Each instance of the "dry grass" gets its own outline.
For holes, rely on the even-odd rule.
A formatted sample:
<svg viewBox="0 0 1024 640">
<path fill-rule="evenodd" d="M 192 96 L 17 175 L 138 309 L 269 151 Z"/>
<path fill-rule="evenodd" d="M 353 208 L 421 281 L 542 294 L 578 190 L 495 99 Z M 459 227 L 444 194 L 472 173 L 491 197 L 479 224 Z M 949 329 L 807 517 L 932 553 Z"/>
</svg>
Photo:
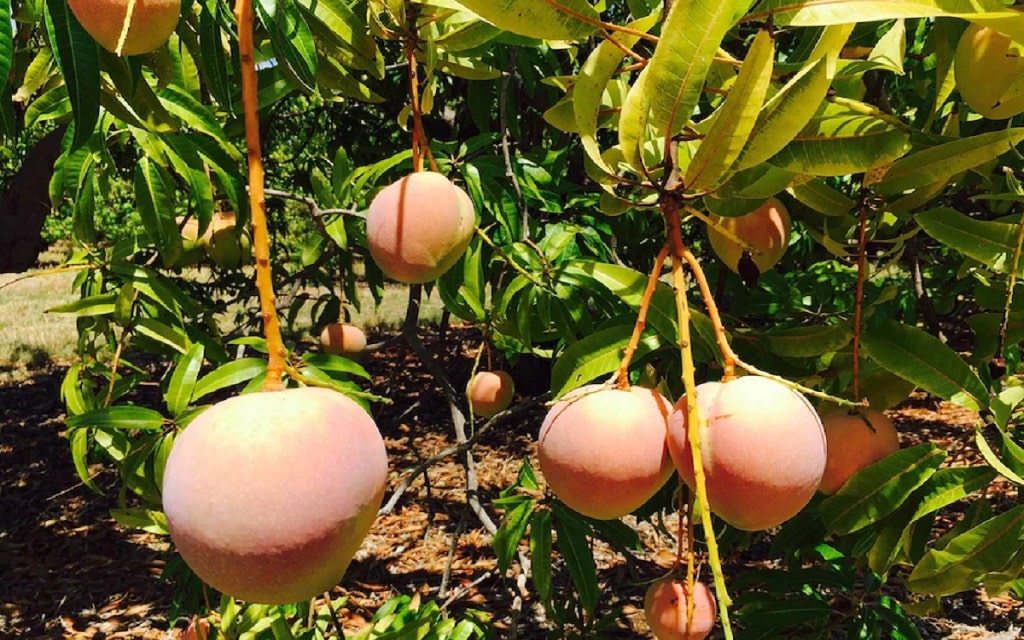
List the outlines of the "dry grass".
<svg viewBox="0 0 1024 640">
<path fill-rule="evenodd" d="M 0 384 L 24 380 L 32 369 L 70 362 L 75 359 L 76 332 L 74 316 L 47 313 L 48 309 L 73 301 L 78 297 L 71 289 L 75 273 L 43 269 L 21 274 L 0 274 Z M 408 288 L 401 285 L 388 285 L 380 305 L 376 305 L 368 289 L 360 289 L 360 311 L 354 313 L 351 321 L 369 330 L 392 330 L 400 326 L 406 313 Z M 443 306 L 435 292 L 422 302 L 420 316 L 421 323 L 437 323 L 440 318 Z M 308 313 L 303 313 L 296 328 L 301 334 L 295 338 L 312 343 L 308 330 L 310 323 Z M 57 262 L 61 257 L 52 255 L 52 262 Z M 208 274 L 198 274 L 200 279 Z"/>
<path fill-rule="evenodd" d="M 53 273 L 44 270 L 21 274 L 0 274 L 0 338 L 0 383 L 24 379 L 31 369 L 42 367 L 54 362 L 66 362 L 74 358 L 76 340 L 75 319 L 67 315 L 45 313 L 49 309 L 76 299 L 72 289 L 73 273 Z"/>
</svg>

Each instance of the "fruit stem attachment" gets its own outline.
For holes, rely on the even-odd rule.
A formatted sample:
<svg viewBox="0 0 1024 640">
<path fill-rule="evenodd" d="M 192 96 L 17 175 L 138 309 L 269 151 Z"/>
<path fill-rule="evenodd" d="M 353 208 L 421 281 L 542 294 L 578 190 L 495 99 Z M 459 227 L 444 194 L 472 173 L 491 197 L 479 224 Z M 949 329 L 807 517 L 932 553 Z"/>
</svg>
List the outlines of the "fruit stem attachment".
<svg viewBox="0 0 1024 640">
<path fill-rule="evenodd" d="M 710 510 L 708 509 L 707 486 L 701 451 L 701 433 L 705 426 L 699 410 L 696 383 L 696 369 L 693 356 L 689 310 L 683 268 L 684 253 L 688 251 L 682 241 L 678 201 L 673 195 L 669 194 L 662 198 L 661 205 L 666 224 L 673 255 L 672 276 L 678 322 L 679 342 L 682 364 L 682 375 L 685 392 L 688 430 L 688 441 L 693 461 L 696 497 L 701 506 L 700 514 L 718 601 L 723 630 L 727 640 L 733 638 L 729 614 L 730 598 L 728 594 Z M 692 554 L 688 554 L 688 586 L 692 600 L 695 587 L 691 581 L 694 559 Z M 688 620 L 693 618 L 688 609 Z"/>
<path fill-rule="evenodd" d="M 629 389 L 628 371 L 632 360 L 638 347 L 643 332 L 646 326 L 646 317 L 664 265 L 670 251 L 670 246 L 667 242 L 656 257 L 639 309 L 634 329 L 629 342 L 626 347 L 617 372 L 617 388 L 624 390 Z"/>
<path fill-rule="evenodd" d="M 235 11 L 239 32 L 239 43 L 242 92 L 247 148 L 249 196 L 256 268 L 256 281 L 268 352 L 267 376 L 263 389 L 268 391 L 284 389 L 283 376 L 286 365 L 287 355 L 276 310 L 276 299 L 273 288 L 264 188 L 264 173 L 261 152 L 258 105 L 258 80 L 255 66 L 254 21 L 252 0 L 236 0 Z"/>
<path fill-rule="evenodd" d="M 420 172 L 423 168 L 423 157 L 426 156 L 432 171 L 439 172 L 438 166 L 429 146 L 429 141 L 423 128 L 421 107 L 419 91 L 418 66 L 416 58 L 416 51 L 418 36 L 418 11 L 411 4 L 407 10 L 407 20 L 406 53 L 409 70 L 410 105 L 413 124 L 413 139 L 412 143 L 413 171 Z"/>
<path fill-rule="evenodd" d="M 115 54 L 121 56 L 125 45 L 130 27 L 132 23 L 132 19 L 136 3 L 136 0 L 128 0 L 124 19 L 117 43 L 115 49 Z"/>
</svg>

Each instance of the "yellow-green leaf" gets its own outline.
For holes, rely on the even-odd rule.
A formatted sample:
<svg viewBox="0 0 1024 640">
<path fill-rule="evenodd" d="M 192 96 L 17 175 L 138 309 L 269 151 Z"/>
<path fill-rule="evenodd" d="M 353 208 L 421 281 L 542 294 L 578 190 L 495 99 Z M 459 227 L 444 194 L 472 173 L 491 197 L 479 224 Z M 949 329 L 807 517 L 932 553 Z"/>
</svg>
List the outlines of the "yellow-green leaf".
<svg viewBox="0 0 1024 640">
<path fill-rule="evenodd" d="M 773 66 L 774 40 L 767 30 L 762 30 L 757 35 L 743 63 L 739 74 L 727 97 L 718 111 L 715 121 L 699 146 L 684 175 L 684 184 L 687 191 L 698 192 L 720 183 L 739 156 L 751 133 L 769 88 Z"/>
<path fill-rule="evenodd" d="M 461 4 L 479 16 L 503 30 L 534 38 L 549 40 L 575 40 L 587 37 L 597 29 L 592 22 L 599 20 L 599 13 L 585 0 L 460 0 Z"/>
</svg>

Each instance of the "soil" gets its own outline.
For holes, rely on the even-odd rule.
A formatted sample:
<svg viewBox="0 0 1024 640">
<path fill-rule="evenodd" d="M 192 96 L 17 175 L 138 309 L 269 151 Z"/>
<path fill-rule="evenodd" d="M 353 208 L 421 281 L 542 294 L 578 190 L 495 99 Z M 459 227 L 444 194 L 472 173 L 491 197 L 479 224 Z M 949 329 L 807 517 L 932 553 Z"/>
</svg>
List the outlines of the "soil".
<svg viewBox="0 0 1024 640">
<path fill-rule="evenodd" d="M 0 388 L 0 638 L 179 638 L 189 620 L 172 616 L 175 584 L 160 577 L 172 555 L 167 538 L 125 528 L 113 521 L 108 510 L 118 505 L 119 481 L 111 467 L 97 463 L 89 468 L 104 495 L 93 493 L 80 482 L 71 460 L 59 391 L 64 369 L 39 370 L 28 381 Z M 503 636 L 509 635 L 516 590 L 515 573 L 499 577 L 487 531 L 466 507 L 465 470 L 457 458 L 447 458 L 431 466 L 425 478 L 415 480 L 390 513 L 380 516 L 334 595 L 348 595 L 348 605 L 339 612 L 348 633 L 363 627 L 382 603 L 396 594 L 419 594 L 457 610 L 469 607 L 490 612 Z M 395 402 L 374 407 L 389 452 L 392 490 L 414 466 L 454 443 L 450 410 L 440 388 L 403 341 L 391 341 L 363 361 L 373 377 L 369 390 Z M 622 609 L 605 637 L 632 638 L 647 636 L 641 612 L 644 582 L 663 574 L 674 558 L 675 541 L 647 526 L 639 527 L 645 548 L 629 562 L 601 546 L 597 547 L 603 600 Z M 522 460 L 535 457 L 534 437 L 544 413 L 543 403 L 522 403 L 525 407 L 500 420 L 472 449 L 483 505 L 514 481 Z M 915 619 L 924 638 L 1020 638 L 1024 620 L 1023 603 L 1008 597 L 989 597 L 981 590 L 944 600 L 944 616 Z M 946 464 L 979 464 L 973 438 L 977 414 L 918 393 L 890 413 L 906 446 L 930 439 L 950 452 Z M 457 387 L 468 379 L 479 338 L 475 331 L 455 329 L 444 340 L 433 331 L 424 335 L 427 346 L 443 354 L 445 369 Z M 515 622 L 519 638 L 545 638 L 549 632 L 541 609 L 527 598 Z M 1017 501 L 1015 490 L 1009 483 L 995 482 L 987 490 L 997 509 Z M 731 558 L 727 571 L 733 574 L 758 561 L 750 555 Z M 521 389 L 536 385 L 538 372 L 525 372 L 518 381 Z M 950 526 L 959 515 L 955 508 L 943 514 L 940 525 Z"/>
</svg>

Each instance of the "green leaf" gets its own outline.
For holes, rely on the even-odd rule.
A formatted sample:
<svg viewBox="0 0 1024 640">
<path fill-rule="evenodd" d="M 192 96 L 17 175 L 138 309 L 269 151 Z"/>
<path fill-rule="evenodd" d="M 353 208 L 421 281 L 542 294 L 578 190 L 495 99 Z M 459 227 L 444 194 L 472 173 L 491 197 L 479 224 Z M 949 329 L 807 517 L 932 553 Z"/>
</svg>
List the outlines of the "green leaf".
<svg viewBox="0 0 1024 640">
<path fill-rule="evenodd" d="M 1024 486 L 1024 479 L 1002 460 L 995 452 L 985 438 L 981 428 L 976 428 L 975 441 L 986 462 L 1002 475 L 1012 482 L 1020 486 Z"/>
<path fill-rule="evenodd" d="M 49 309 L 45 312 L 50 313 L 65 313 L 72 314 L 78 317 L 105 315 L 113 314 L 118 298 L 118 293 L 107 293 L 92 296 L 88 296 L 72 302 Z"/>
<path fill-rule="evenodd" d="M 852 320 L 832 325 L 816 325 L 771 331 L 762 333 L 750 334 L 768 350 L 781 356 L 801 358 L 812 357 L 837 351 L 846 345 L 853 337 Z"/>
<path fill-rule="evenodd" d="M 182 327 L 174 325 L 152 318 L 138 318 L 135 323 L 135 330 L 140 336 L 144 336 L 160 344 L 168 346 L 179 353 L 184 354 L 190 348 L 192 343 Z"/>
<path fill-rule="evenodd" d="M 83 414 L 67 418 L 66 423 L 69 428 L 88 427 L 135 431 L 157 431 L 165 427 L 166 421 L 162 414 L 154 410 L 143 407 L 127 405 L 122 405 L 97 409 Z"/>
<path fill-rule="evenodd" d="M 98 46 L 77 20 L 65 0 L 46 0 L 45 11 L 47 30 L 51 46 L 66 86 L 74 114 L 74 136 L 71 147 L 73 149 L 83 144 L 92 134 L 99 119 L 100 107 L 100 70 Z"/>
<path fill-rule="evenodd" d="M 99 495 L 103 495 L 102 491 L 95 483 L 89 471 L 88 464 L 88 454 L 90 449 L 89 432 L 87 428 L 79 428 L 75 429 L 70 429 L 68 434 L 73 462 L 77 474 L 84 485 Z"/>
<path fill-rule="evenodd" d="M 555 516 L 554 527 L 557 538 L 555 545 L 563 558 L 573 584 L 579 596 L 580 604 L 586 612 L 593 614 L 596 608 L 599 594 L 596 564 L 587 539 L 587 527 L 580 517 L 558 502 L 553 502 L 552 507 Z"/>
<path fill-rule="evenodd" d="M 261 21 L 270 35 L 271 45 L 277 60 L 299 84 L 307 92 L 314 92 L 316 84 L 317 64 L 317 54 L 313 37 L 309 27 L 293 0 L 259 0 L 254 4 Z"/>
<path fill-rule="evenodd" d="M 686 189 L 692 192 L 702 191 L 721 182 L 739 157 L 754 128 L 758 113 L 763 105 L 771 80 L 775 50 L 773 38 L 766 29 L 758 33 L 743 62 L 740 72 L 721 107 L 717 110 L 713 124 L 701 142 L 684 175 L 683 182 Z"/>
<path fill-rule="evenodd" d="M 1018 224 L 976 220 L 949 207 L 940 207 L 916 215 L 915 220 L 929 236 L 967 256 L 983 263 L 986 267 L 999 273 L 1008 273 L 1012 265 L 1018 230 Z M 1018 268 L 1018 276 L 1024 275 L 1024 259 Z"/>
<path fill-rule="evenodd" d="M 747 16 L 748 19 L 762 20 L 771 15 L 777 25 L 798 26 L 818 26 L 891 20 L 895 19 L 946 16 L 954 16 L 972 20 L 982 16 L 992 19 L 1016 17 L 996 0 L 850 0 L 839 3 L 828 0 L 811 0 L 804 2 L 794 2 L 790 0 L 769 0 L 759 5 L 756 13 Z"/>
<path fill-rule="evenodd" d="M 157 94 L 161 104 L 168 112 L 193 129 L 199 131 L 226 143 L 227 137 L 216 115 L 209 107 L 198 100 L 184 89 L 176 85 L 167 85 Z"/>
<path fill-rule="evenodd" d="M 139 508 L 111 508 L 110 513 L 112 518 L 121 525 L 159 535 L 165 535 L 169 533 L 168 524 L 165 516 L 161 511 Z"/>
<path fill-rule="evenodd" d="M 248 381 L 266 371 L 267 361 L 261 358 L 250 357 L 238 359 L 223 365 L 198 380 L 191 399 L 195 401 L 216 391 Z"/>
<path fill-rule="evenodd" d="M 349 358 L 334 354 L 308 352 L 302 356 L 303 362 L 324 371 L 351 375 L 370 380 L 371 376 L 363 366 Z"/>
<path fill-rule="evenodd" d="M 534 587 L 540 600 L 545 603 L 551 597 L 552 579 L 552 531 L 551 512 L 545 509 L 535 510 L 531 520 L 530 531 L 531 570 Z"/>
<path fill-rule="evenodd" d="M 773 96 L 768 100 L 758 117 L 737 165 L 737 169 L 742 170 L 755 166 L 769 159 L 784 148 L 807 124 L 820 106 L 830 85 L 826 61 L 818 59 L 804 67 L 795 75 Z"/>
<path fill-rule="evenodd" d="M 859 471 L 835 494 L 822 501 L 820 508 L 821 517 L 831 533 L 843 535 L 860 530 L 888 515 L 901 506 L 913 492 L 925 483 L 946 457 L 946 452 L 932 443 L 925 443 L 893 454 Z"/>
<path fill-rule="evenodd" d="M 982 362 L 986 361 L 995 355 L 998 347 L 998 334 L 1003 318 L 1002 313 L 980 313 L 970 316 L 965 320 L 975 335 L 976 344 L 972 354 L 974 360 Z M 1006 329 L 1005 344 L 1012 345 L 1024 339 L 1024 312 L 1012 312 Z"/>
<path fill-rule="evenodd" d="M 963 399 L 960 403 L 969 408 L 977 409 L 987 407 L 989 394 L 984 384 L 973 370 L 951 349 L 939 340 L 920 329 L 891 321 L 862 333 L 862 345 L 867 355 L 882 367 L 928 391 L 946 399 Z"/>
<path fill-rule="evenodd" d="M 181 236 L 175 221 L 173 201 L 171 197 L 173 181 L 166 171 L 146 157 L 141 157 L 136 166 L 134 181 L 136 203 L 145 228 L 153 239 L 160 253 L 164 266 L 171 266 L 178 260 L 183 249 Z"/>
<path fill-rule="evenodd" d="M 815 178 L 791 185 L 788 190 L 798 201 L 814 210 L 827 216 L 841 217 L 846 215 L 856 207 L 856 201 L 828 185 L 821 178 Z"/>
<path fill-rule="evenodd" d="M 633 325 L 629 324 L 608 328 L 586 336 L 567 347 L 554 363 L 551 373 L 551 386 L 553 397 L 557 398 L 570 390 L 594 380 L 599 377 L 617 370 L 633 331 Z M 657 335 L 649 334 L 638 343 L 634 359 L 638 360 L 647 354 L 661 346 L 661 341 Z"/>
<path fill-rule="evenodd" d="M 461 4 L 479 16 L 503 30 L 533 38 L 549 40 L 576 40 L 584 38 L 593 33 L 597 28 L 592 24 L 601 18 L 596 10 L 585 0 L 459 0 Z"/>
<path fill-rule="evenodd" d="M 0 0 L 0 79 L 3 79 L 1 86 L 6 87 L 10 71 L 13 59 L 14 49 L 13 32 L 12 25 L 11 0 Z M 8 94 L 6 89 L 4 90 L 5 102 Z"/>
<path fill-rule="evenodd" d="M 639 169 L 639 151 L 645 140 L 648 127 L 653 127 L 658 136 L 674 135 L 689 123 L 703 91 L 705 80 L 721 42 L 732 25 L 738 11 L 747 5 L 740 0 L 677 0 L 672 6 L 661 29 L 660 39 L 654 53 L 638 79 L 630 89 L 620 115 L 620 141 L 626 160 Z"/>
<path fill-rule="evenodd" d="M 170 379 L 165 395 L 165 399 L 168 409 L 173 416 L 178 416 L 188 408 L 204 359 L 205 349 L 202 344 L 197 343 L 192 346 L 178 362 Z"/>
<path fill-rule="evenodd" d="M 974 467 L 960 467 L 941 469 L 932 476 L 924 486 L 920 501 L 911 519 L 911 522 L 965 498 L 972 493 L 988 486 L 996 477 L 996 472 L 989 468 L 981 466 Z"/>
<path fill-rule="evenodd" d="M 199 18 L 199 54 L 195 57 L 202 74 L 204 86 L 208 88 L 213 98 L 225 109 L 230 111 L 233 105 L 231 77 L 228 67 L 229 59 L 224 49 L 221 29 L 214 14 L 210 10 L 204 3 Z"/>
<path fill-rule="evenodd" d="M 492 547 L 496 553 L 499 572 L 504 575 L 515 558 L 520 542 L 524 536 L 533 511 L 536 505 L 536 500 L 517 496 L 518 504 L 506 512 L 499 527 L 493 536 Z"/>
<path fill-rule="evenodd" d="M 858 110 L 828 103 L 781 151 L 771 157 L 771 163 L 778 167 L 799 173 L 820 176 L 838 176 L 867 171 L 872 168 L 886 164 L 903 155 L 908 148 L 909 136 L 905 129 L 887 120 L 863 113 Z"/>
<path fill-rule="evenodd" d="M 1014 149 L 1024 138 L 1024 128 L 1019 127 L 985 133 L 941 144 L 908 155 L 896 161 L 872 187 L 881 194 L 895 194 L 945 181 L 962 172 L 986 163 Z"/>
<path fill-rule="evenodd" d="M 941 596 L 974 589 L 986 573 L 1001 571 L 1020 548 L 1021 540 L 1024 536 L 1024 506 L 1019 506 L 986 521 L 953 538 L 942 550 L 934 549 L 928 551 L 907 578 L 907 587 L 915 591 Z"/>
</svg>

